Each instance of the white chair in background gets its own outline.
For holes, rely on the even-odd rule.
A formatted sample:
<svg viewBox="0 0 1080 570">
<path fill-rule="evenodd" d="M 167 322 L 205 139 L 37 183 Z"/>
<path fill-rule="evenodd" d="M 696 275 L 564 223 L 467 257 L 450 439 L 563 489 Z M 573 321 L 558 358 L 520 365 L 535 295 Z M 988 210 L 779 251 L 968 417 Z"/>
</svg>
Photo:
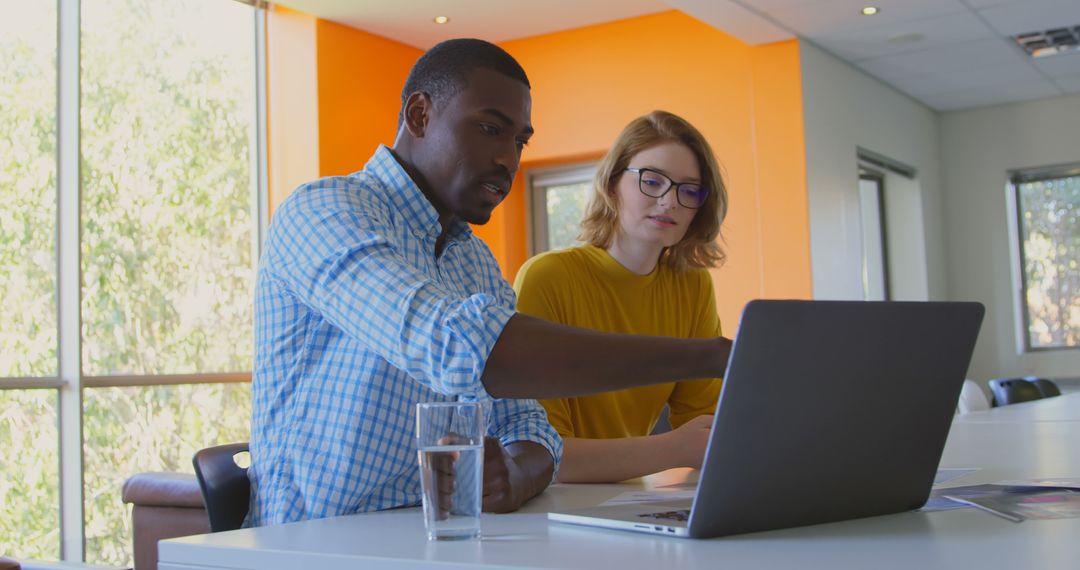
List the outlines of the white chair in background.
<svg viewBox="0 0 1080 570">
<path fill-rule="evenodd" d="M 986 410 L 990 408 L 990 404 L 985 392 L 979 386 L 976 382 L 967 378 L 964 382 L 958 404 L 957 413 L 962 414 L 982 410 Z"/>
</svg>

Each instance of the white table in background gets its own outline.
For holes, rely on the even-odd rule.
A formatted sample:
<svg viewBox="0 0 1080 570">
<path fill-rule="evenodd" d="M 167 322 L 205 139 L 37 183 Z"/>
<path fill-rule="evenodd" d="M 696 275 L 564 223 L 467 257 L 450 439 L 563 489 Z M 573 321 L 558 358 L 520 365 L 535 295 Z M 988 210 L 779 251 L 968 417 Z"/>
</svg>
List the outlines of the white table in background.
<svg viewBox="0 0 1080 570">
<path fill-rule="evenodd" d="M 160 543 L 159 569 L 164 570 L 405 568 L 543 568 L 601 570 L 684 568 L 744 568 L 759 570 L 775 568 L 976 569 L 1080 569 L 1080 519 L 1036 520 L 1014 523 L 974 509 L 927 513 L 911 512 L 843 522 L 705 540 L 684 539 L 549 523 L 545 513 L 553 509 L 596 505 L 626 491 L 679 482 L 690 475 L 689 470 L 673 470 L 641 480 L 611 485 L 555 485 L 516 514 L 483 516 L 483 541 L 459 543 L 431 543 L 426 540 L 419 509 L 366 514 L 168 540 Z M 949 486 L 1046 477 L 1080 477 L 1080 421 L 1068 420 L 1080 413 L 1080 398 L 1062 397 L 1025 404 L 1016 411 L 992 410 L 957 417 L 940 467 L 981 467 L 980 472 L 949 482 Z M 777 458 L 776 469 L 785 469 L 783 458 Z"/>
<path fill-rule="evenodd" d="M 1006 422 L 1051 422 L 1055 421 L 1080 422 L 1080 391 L 1049 398 L 997 407 L 976 413 L 962 414 L 957 416 L 955 421 L 968 422 L 995 423 Z"/>
</svg>

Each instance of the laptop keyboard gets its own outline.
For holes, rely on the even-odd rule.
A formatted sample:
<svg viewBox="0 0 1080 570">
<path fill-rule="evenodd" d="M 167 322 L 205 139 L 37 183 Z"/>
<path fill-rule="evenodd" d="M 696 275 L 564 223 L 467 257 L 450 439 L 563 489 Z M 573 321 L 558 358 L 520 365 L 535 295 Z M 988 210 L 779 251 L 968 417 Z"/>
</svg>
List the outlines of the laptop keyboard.
<svg viewBox="0 0 1080 570">
<path fill-rule="evenodd" d="M 690 509 L 683 509 L 677 510 L 663 512 L 640 514 L 636 516 L 644 518 L 650 518 L 668 520 L 672 520 L 682 522 L 688 521 L 690 513 Z"/>
</svg>

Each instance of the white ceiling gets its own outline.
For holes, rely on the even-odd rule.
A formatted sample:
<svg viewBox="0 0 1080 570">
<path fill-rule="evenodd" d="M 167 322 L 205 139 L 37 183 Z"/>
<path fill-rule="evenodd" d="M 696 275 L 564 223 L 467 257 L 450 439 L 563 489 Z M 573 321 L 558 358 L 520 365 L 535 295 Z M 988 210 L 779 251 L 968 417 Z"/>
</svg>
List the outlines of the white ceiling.
<svg viewBox="0 0 1080 570">
<path fill-rule="evenodd" d="M 1080 92 L 1080 51 L 1032 60 L 1008 37 L 1020 33 L 1080 25 L 1080 0 L 545 0 L 537 3 L 512 0 L 282 0 L 278 3 L 424 49 L 450 37 L 477 37 L 498 42 L 663 11 L 675 8 L 754 45 L 798 37 L 812 42 L 935 109 L 943 111 L 1033 99 Z M 860 9 L 868 4 L 881 8 L 878 16 L 861 16 Z M 452 18 L 447 25 L 435 25 L 432 19 L 439 14 Z"/>
<path fill-rule="evenodd" d="M 423 49 L 447 39 L 458 37 L 472 37 L 499 42 L 669 10 L 671 6 L 660 0 L 547 0 L 533 1 L 511 0 L 282 0 L 274 2 L 326 19 L 341 23 Z M 439 25 L 432 22 L 435 16 L 448 16 L 450 20 L 447 24 Z"/>
</svg>

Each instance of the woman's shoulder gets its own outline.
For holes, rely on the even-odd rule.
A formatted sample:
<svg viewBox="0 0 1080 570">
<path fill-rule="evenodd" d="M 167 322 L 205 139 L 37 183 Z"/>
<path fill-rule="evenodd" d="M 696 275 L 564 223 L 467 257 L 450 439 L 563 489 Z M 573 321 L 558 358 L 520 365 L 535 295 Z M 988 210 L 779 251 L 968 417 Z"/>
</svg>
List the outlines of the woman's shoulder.
<svg viewBox="0 0 1080 570">
<path fill-rule="evenodd" d="M 705 288 L 711 290 L 713 285 L 711 273 L 708 268 L 702 267 L 691 267 L 683 269 L 677 269 L 662 264 L 660 267 L 660 274 L 663 280 L 678 287 L 699 288 Z"/>
<path fill-rule="evenodd" d="M 580 271 L 591 263 L 593 255 L 588 250 L 589 246 L 580 246 L 540 253 L 526 261 L 519 270 L 517 280 L 540 278 L 545 280 L 565 278 Z"/>
</svg>

